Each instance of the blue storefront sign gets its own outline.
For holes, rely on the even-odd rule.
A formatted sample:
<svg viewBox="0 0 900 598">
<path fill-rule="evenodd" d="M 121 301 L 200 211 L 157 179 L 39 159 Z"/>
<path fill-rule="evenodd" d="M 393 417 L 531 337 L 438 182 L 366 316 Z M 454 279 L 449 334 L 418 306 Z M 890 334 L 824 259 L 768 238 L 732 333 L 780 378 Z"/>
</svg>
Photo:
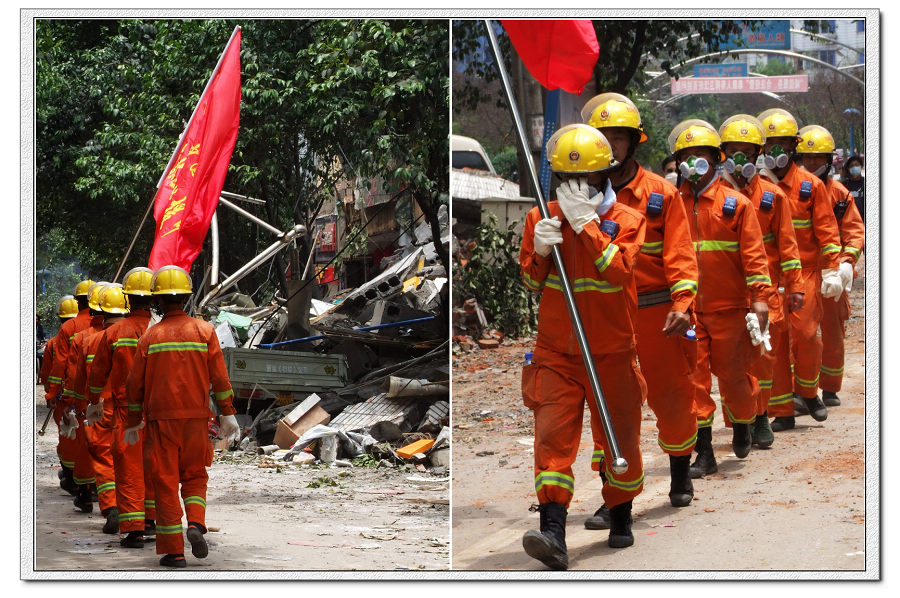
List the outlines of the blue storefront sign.
<svg viewBox="0 0 900 598">
<path fill-rule="evenodd" d="M 748 76 L 748 67 L 747 63 L 722 63 L 718 64 L 710 64 L 694 65 L 694 77 L 744 77 Z"/>
<path fill-rule="evenodd" d="M 733 21 L 742 27 L 742 32 L 739 37 L 720 43 L 719 50 L 724 50 L 742 48 L 775 49 L 790 50 L 790 20 L 767 20 L 762 22 L 756 30 L 739 21 Z"/>
</svg>

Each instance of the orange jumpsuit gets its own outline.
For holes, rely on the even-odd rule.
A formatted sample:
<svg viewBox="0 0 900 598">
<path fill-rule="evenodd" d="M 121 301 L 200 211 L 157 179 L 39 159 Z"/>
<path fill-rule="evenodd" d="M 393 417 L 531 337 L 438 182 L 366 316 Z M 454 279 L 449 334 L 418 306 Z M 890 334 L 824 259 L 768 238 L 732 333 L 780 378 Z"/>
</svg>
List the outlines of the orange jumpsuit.
<svg viewBox="0 0 900 598">
<path fill-rule="evenodd" d="M 845 325 L 850 313 L 850 302 L 848 293 L 844 291 L 837 301 L 823 298 L 823 315 L 820 326 L 823 348 L 819 384 L 822 390 L 836 393 L 841 389 L 844 365 L 844 347 Z M 855 268 L 865 242 L 865 227 L 853 197 L 845 186 L 837 180 L 829 178 L 826 186 L 830 194 L 839 228 L 842 248 L 839 261 L 848 262 Z"/>
<path fill-rule="evenodd" d="M 79 423 L 76 440 L 79 449 L 75 460 L 74 476 L 76 483 L 83 484 L 83 479 L 91 479 L 91 483 L 96 483 L 99 506 L 103 515 L 111 508 L 116 507 L 115 490 L 115 477 L 111 452 L 112 424 L 112 410 L 111 401 L 104 404 L 104 412 L 101 420 L 89 426 L 85 423 L 85 411 L 87 404 L 88 381 L 92 362 L 97 348 L 104 335 L 102 315 L 92 319 L 91 327 L 77 334 L 73 342 L 67 367 L 66 388 L 64 392 L 64 399 L 67 405 L 74 407 Z M 102 396 L 105 402 L 109 397 L 109 391 L 104 388 Z"/>
<path fill-rule="evenodd" d="M 801 265 L 796 238 L 794 234 L 790 210 L 786 197 L 779 187 L 767 179 L 756 175 L 740 191 L 748 197 L 755 208 L 763 236 L 772 286 L 765 292 L 769 309 L 769 326 L 771 350 L 761 354 L 757 346 L 752 353 L 750 373 L 758 379 L 759 391 L 757 397 L 757 415 L 761 415 L 769 409 L 771 393 L 774 378 L 789 380 L 791 375 L 789 351 L 788 326 L 784 314 L 783 297 L 778 291 L 779 285 L 783 285 L 786 295 L 802 292 Z M 792 396 L 788 394 L 787 401 L 791 402 Z"/>
<path fill-rule="evenodd" d="M 143 450 L 144 429 L 139 431 L 140 441 L 130 445 L 124 445 L 124 431 L 127 426 L 128 410 L 125 388 L 125 381 L 131 367 L 139 338 L 147 328 L 150 320 L 149 309 L 133 311 L 123 319 L 107 328 L 94 356 L 89 379 L 88 402 L 97 405 L 104 387 L 108 388 L 111 399 L 114 423 L 111 449 L 115 474 L 116 503 L 118 508 L 119 527 L 121 532 L 144 531 L 145 520 L 155 520 L 156 513 L 153 486 L 150 478 L 151 468 L 144 458 L 150 455 Z"/>
<path fill-rule="evenodd" d="M 689 183 L 685 181 L 680 190 L 684 201 L 698 262 L 699 291 L 694 303 L 697 319 L 698 364 L 693 377 L 696 389 L 695 404 L 699 427 L 712 427 L 716 405 L 710 395 L 712 373 L 718 378 L 722 406 L 732 422 L 751 423 L 755 420 L 758 386 L 755 378 L 748 373 L 752 347 L 745 320 L 750 301 L 766 301 L 771 283 L 759 221 L 749 200 L 743 195 L 727 186 L 718 175 L 696 198 Z"/>
<path fill-rule="evenodd" d="M 57 341 L 55 336 L 49 339 L 48 339 L 45 345 L 43 357 L 39 374 L 39 383 L 45 387 L 45 394 L 48 384 L 48 379 L 52 366 L 54 354 L 54 347 Z"/>
<path fill-rule="evenodd" d="M 63 323 L 55 337 L 53 358 L 45 387 L 46 397 L 59 399 L 62 392 L 69 349 L 75 334 L 89 327 L 92 319 L 89 309 L 85 308 L 74 317 Z M 76 441 L 63 436 L 59 435 L 57 450 L 62 466 L 67 469 L 73 470 L 77 449 Z M 64 404 L 58 399 L 55 406 L 53 418 L 58 427 L 63 416 Z"/>
<path fill-rule="evenodd" d="M 179 484 L 188 522 L 198 523 L 205 530 L 206 495 L 208 476 L 206 467 L 211 465 L 213 448 L 208 436 L 208 420 L 212 414 L 209 405 L 210 384 L 222 415 L 236 414 L 232 404 L 233 394 L 218 339 L 212 326 L 206 322 L 189 316 L 180 309 L 168 310 L 160 322 L 147 330 L 138 341 L 132 367 L 126 380 L 126 393 L 128 408 L 128 427 L 133 427 L 146 419 L 145 451 L 149 450 L 157 506 L 156 554 L 182 554 L 184 547 L 181 522 L 183 513 L 179 499 Z"/>
<path fill-rule="evenodd" d="M 617 192 L 617 202 L 637 210 L 646 217 L 646 238 L 633 268 L 638 296 L 637 333 L 637 351 L 641 372 L 647 384 L 647 401 L 657 418 L 658 444 L 665 453 L 675 456 L 690 455 L 696 442 L 697 420 L 693 408 L 694 388 L 689 376 L 696 366 L 696 342 L 683 336 L 666 337 L 662 331 L 670 310 L 689 312 L 697 290 L 697 265 L 686 215 L 676 188 L 663 178 L 639 166 L 635 177 Z M 603 459 L 601 438 L 594 437 L 595 451 L 592 461 L 596 470 Z"/>
<path fill-rule="evenodd" d="M 642 491 L 644 478 L 639 443 L 642 404 L 646 394 L 646 384 L 635 362 L 637 298 L 633 268 L 645 236 L 646 220 L 637 210 L 615 203 L 604 216 L 602 224 L 592 220 L 578 236 L 565 219 L 556 201 L 548 203 L 550 214 L 561 219 L 563 240 L 559 246 L 590 347 L 600 384 L 622 455 L 629 463 L 629 469 L 620 475 L 607 470 L 602 492 L 604 502 L 611 507 L 630 501 Z M 535 207 L 527 215 L 520 254 L 523 282 L 530 290 L 541 292 L 537 340 L 532 364 L 523 369 L 522 387 L 526 406 L 533 410 L 535 421 L 535 489 L 540 503 L 555 502 L 568 507 L 574 492 L 573 464 L 579 447 L 585 399 L 591 412 L 592 434 L 606 445 L 580 348 L 570 320 L 558 273 L 550 256 L 543 257 L 534 252 L 534 226 L 542 218 Z"/>
<path fill-rule="evenodd" d="M 839 232 L 826 188 L 819 178 L 795 164 L 791 164 L 785 176 L 778 184 L 787 197 L 791 210 L 791 216 L 800 254 L 802 287 L 804 294 L 803 308 L 789 313 L 790 341 L 793 366 L 793 385 L 776 374 L 769 404 L 769 416 L 794 416 L 792 393 L 804 398 L 815 398 L 818 393 L 818 382 L 822 351 L 822 343 L 817 334 L 822 315 L 821 278 L 820 268 L 838 269 L 841 248 Z M 785 301 L 785 312 L 789 305 Z"/>
</svg>

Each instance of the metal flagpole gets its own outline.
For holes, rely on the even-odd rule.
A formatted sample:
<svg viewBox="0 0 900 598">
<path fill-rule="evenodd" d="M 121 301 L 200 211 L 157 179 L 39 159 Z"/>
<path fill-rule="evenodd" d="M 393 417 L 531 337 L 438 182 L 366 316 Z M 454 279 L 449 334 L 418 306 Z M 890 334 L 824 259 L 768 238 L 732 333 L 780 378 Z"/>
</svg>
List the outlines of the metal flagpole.
<svg viewBox="0 0 900 598">
<path fill-rule="evenodd" d="M 218 61 L 216 66 L 209 79 L 186 126 L 184 127 L 172 156 L 169 161 L 160 179 L 157 184 L 157 190 L 160 186 L 173 163 L 176 157 L 185 133 L 189 130 L 190 126 L 205 95 L 214 78 L 220 69 L 223 60 L 234 38 L 241 29 L 241 26 L 236 26 Z"/>
<path fill-rule="evenodd" d="M 603 395 L 589 345 L 564 265 L 558 244 L 551 248 L 553 261 L 559 275 L 562 289 L 587 372 L 610 453 L 610 470 L 618 475 L 628 470 L 628 463 L 622 456 Z M 521 120 L 503 60 L 500 54 L 499 44 L 489 19 L 484 22 L 511 115 L 515 125 L 520 148 L 524 153 L 529 174 L 542 218 L 550 218 L 550 214 L 542 193 L 529 148 L 523 124 Z"/>
</svg>

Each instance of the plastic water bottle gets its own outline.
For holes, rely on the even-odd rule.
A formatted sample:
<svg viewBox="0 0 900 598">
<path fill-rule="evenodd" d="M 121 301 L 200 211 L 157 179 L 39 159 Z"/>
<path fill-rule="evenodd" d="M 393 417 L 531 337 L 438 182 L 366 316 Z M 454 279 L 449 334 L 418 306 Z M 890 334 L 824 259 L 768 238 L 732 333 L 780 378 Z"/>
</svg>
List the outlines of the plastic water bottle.
<svg viewBox="0 0 900 598">
<path fill-rule="evenodd" d="M 689 340 L 696 341 L 697 339 L 696 334 L 693 328 L 689 328 L 685 333 L 684 336 Z"/>
<path fill-rule="evenodd" d="M 532 364 L 533 352 L 526 352 L 524 358 L 524 365 L 528 365 Z"/>
</svg>

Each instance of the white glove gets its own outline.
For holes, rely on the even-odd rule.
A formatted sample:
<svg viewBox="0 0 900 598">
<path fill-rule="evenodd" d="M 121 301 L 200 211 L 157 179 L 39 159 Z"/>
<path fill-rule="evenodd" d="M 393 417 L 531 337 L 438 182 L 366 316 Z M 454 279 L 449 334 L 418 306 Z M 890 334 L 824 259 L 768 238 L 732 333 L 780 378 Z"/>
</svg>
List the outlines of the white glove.
<svg viewBox="0 0 900 598">
<path fill-rule="evenodd" d="M 839 267 L 839 274 L 842 280 L 844 291 L 849 293 L 851 289 L 854 273 L 852 264 L 849 262 L 842 262 Z"/>
<path fill-rule="evenodd" d="M 240 440 L 240 430 L 235 415 L 219 415 L 220 433 L 226 439 L 228 446 L 230 446 Z"/>
<path fill-rule="evenodd" d="M 552 246 L 561 243 L 563 239 L 561 231 L 561 223 L 556 216 L 551 219 L 542 219 L 535 224 L 534 233 L 534 242 L 535 252 L 542 257 L 547 257 L 551 252 Z"/>
<path fill-rule="evenodd" d="M 556 190 L 558 203 L 566 218 L 576 233 L 580 234 L 585 226 L 593 220 L 600 220 L 596 211 L 605 197 L 601 192 L 590 197 L 590 189 L 585 178 L 574 180 L 564 181 Z"/>
<path fill-rule="evenodd" d="M 754 346 L 760 346 L 761 354 L 772 350 L 770 342 L 769 323 L 767 322 L 766 330 L 760 330 L 759 320 L 757 314 L 751 312 L 746 315 L 747 328 L 750 334 L 751 342 Z"/>
<path fill-rule="evenodd" d="M 77 418 L 74 411 L 68 411 L 65 416 L 63 421 L 67 421 L 69 423 L 65 427 L 65 431 L 64 435 L 72 440 L 76 440 L 76 431 L 79 426 Z"/>
<path fill-rule="evenodd" d="M 145 423 L 142 421 L 139 425 L 132 427 L 126 428 L 124 434 L 124 445 L 132 445 L 137 443 L 140 439 L 139 431 L 145 427 Z"/>
<path fill-rule="evenodd" d="M 86 419 L 86 425 L 92 425 L 98 422 L 102 419 L 103 415 L 103 403 L 102 401 L 95 405 L 91 404 L 87 405 L 85 421 Z"/>
<path fill-rule="evenodd" d="M 821 293 L 823 297 L 837 300 L 843 292 L 844 288 L 843 282 L 838 269 L 824 269 L 822 272 L 822 278 Z"/>
</svg>

